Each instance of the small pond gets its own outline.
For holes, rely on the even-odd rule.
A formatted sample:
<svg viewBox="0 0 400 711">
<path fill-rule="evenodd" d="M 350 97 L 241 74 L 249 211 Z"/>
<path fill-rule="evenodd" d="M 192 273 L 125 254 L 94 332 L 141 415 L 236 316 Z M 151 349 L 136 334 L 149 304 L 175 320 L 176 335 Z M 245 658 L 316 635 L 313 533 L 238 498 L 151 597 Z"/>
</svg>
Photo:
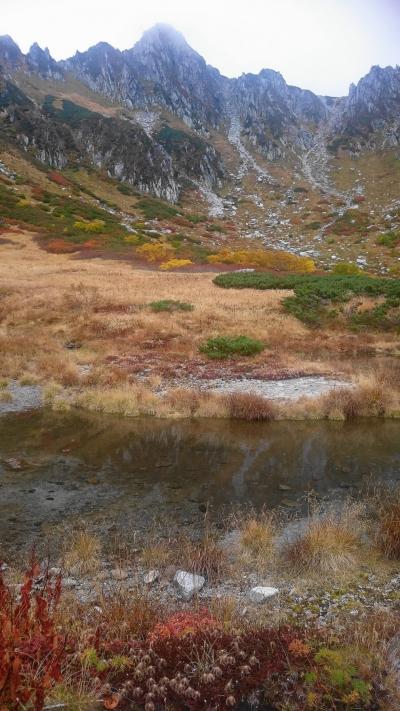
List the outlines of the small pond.
<svg viewBox="0 0 400 711">
<path fill-rule="evenodd" d="M 222 420 L 167 420 L 148 418 L 121 418 L 97 416 L 85 413 L 55 413 L 42 410 L 0 417 L 0 544 L 3 549 L 19 548 L 45 537 L 51 526 L 84 517 L 141 528 L 158 516 L 184 524 L 199 525 L 207 503 L 213 515 L 219 516 L 238 505 L 295 507 L 311 489 L 321 495 L 347 490 L 355 493 L 367 482 L 400 480 L 400 422 L 393 420 L 368 420 L 353 422 L 299 421 L 256 423 Z"/>
</svg>

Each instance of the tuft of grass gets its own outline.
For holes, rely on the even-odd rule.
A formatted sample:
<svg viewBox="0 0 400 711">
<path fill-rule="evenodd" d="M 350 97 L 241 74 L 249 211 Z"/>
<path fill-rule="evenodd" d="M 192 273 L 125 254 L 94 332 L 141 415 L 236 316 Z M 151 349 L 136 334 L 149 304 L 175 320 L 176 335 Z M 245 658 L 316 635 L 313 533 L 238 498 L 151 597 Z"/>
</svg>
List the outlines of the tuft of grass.
<svg viewBox="0 0 400 711">
<path fill-rule="evenodd" d="M 188 538 L 183 538 L 179 541 L 178 552 L 180 565 L 185 569 L 196 574 L 204 575 L 209 582 L 216 582 L 222 579 L 228 568 L 228 563 L 227 556 L 224 550 L 210 532 L 206 531 L 203 537 L 199 540 L 194 541 Z"/>
<path fill-rule="evenodd" d="M 24 373 L 19 379 L 19 381 L 20 385 L 25 386 L 29 386 L 38 384 L 41 380 L 35 374 L 31 373 Z"/>
<path fill-rule="evenodd" d="M 263 351 L 265 347 L 262 341 L 247 337 L 248 336 L 240 335 L 235 337 L 225 336 L 220 336 L 208 339 L 205 343 L 200 346 L 199 351 L 204 354 L 213 359 L 224 359 L 236 356 L 250 356 L 255 355 Z"/>
<path fill-rule="evenodd" d="M 72 533 L 70 537 L 68 538 L 63 557 L 64 563 L 66 569 L 76 571 L 80 574 L 87 574 L 95 572 L 99 567 L 101 551 L 101 544 L 99 538 L 85 527 L 82 527 Z"/>
<path fill-rule="evenodd" d="M 166 540 L 150 540 L 143 548 L 141 558 L 142 565 L 147 568 L 152 568 L 165 567 L 171 563 L 173 558 L 173 554 L 171 546 Z"/>
<path fill-rule="evenodd" d="M 231 393 L 226 398 L 228 406 L 230 417 L 248 421 L 269 421 L 275 419 L 276 415 L 276 411 L 271 401 L 255 393 Z"/>
<path fill-rule="evenodd" d="M 243 552 L 253 557 L 261 559 L 265 562 L 271 559 L 273 551 L 276 532 L 276 522 L 272 513 L 265 514 L 257 517 L 254 513 L 244 518 L 240 525 L 240 545 Z"/>
<path fill-rule="evenodd" d="M 0 402 L 7 403 L 13 402 L 12 401 L 13 399 L 12 394 L 10 391 L 2 389 L 1 391 L 0 389 Z"/>
<path fill-rule="evenodd" d="M 183 302 L 178 300 L 168 299 L 165 299 L 157 301 L 151 302 L 149 305 L 152 311 L 157 312 L 165 312 L 184 311 L 186 312 L 194 310 L 194 306 L 187 302 Z"/>
<path fill-rule="evenodd" d="M 338 572 L 352 568 L 356 563 L 356 555 L 360 542 L 360 509 L 350 505 L 345 507 L 339 512 L 315 513 L 309 517 L 305 529 L 299 533 L 295 539 L 286 544 L 284 555 L 286 559 L 294 568 L 302 572 L 325 574 Z"/>
<path fill-rule="evenodd" d="M 372 376 L 364 378 L 355 388 L 334 388 L 321 398 L 323 416 L 332 419 L 345 420 L 360 417 L 381 417 L 390 411 L 393 396 L 391 390 L 383 380 L 379 381 L 377 377 Z"/>
<path fill-rule="evenodd" d="M 386 557 L 390 559 L 400 559 L 400 493 L 396 492 L 395 496 L 389 496 L 382 501 L 378 509 L 378 541 L 380 548 Z"/>
<path fill-rule="evenodd" d="M 105 388 L 99 387 L 89 388 L 79 393 L 74 402 L 77 407 L 91 411 L 135 417 L 141 414 L 153 414 L 157 408 L 157 397 L 143 387 L 134 385 L 128 385 L 124 387 L 113 387 Z"/>
</svg>

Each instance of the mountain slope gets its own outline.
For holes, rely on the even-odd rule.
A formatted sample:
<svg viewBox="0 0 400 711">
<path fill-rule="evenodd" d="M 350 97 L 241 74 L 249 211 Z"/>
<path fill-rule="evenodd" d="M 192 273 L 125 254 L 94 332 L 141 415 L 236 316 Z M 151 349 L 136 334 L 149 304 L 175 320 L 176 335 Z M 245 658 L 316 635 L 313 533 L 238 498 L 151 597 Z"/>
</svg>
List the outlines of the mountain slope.
<svg viewBox="0 0 400 711">
<path fill-rule="evenodd" d="M 156 25 L 131 49 L 120 51 L 103 42 L 60 63 L 35 43 L 25 56 L 9 36 L 0 38 L 0 140 L 3 146 L 13 145 L 32 158 L 54 168 L 95 168 L 106 175 L 171 202 L 201 200 L 212 215 L 232 220 L 243 238 L 250 238 L 264 245 L 304 252 L 326 263 L 347 257 L 383 270 L 388 262 L 381 248 L 375 250 L 377 235 L 400 227 L 399 177 L 400 129 L 400 67 L 375 68 L 342 98 L 319 97 L 309 91 L 288 85 L 280 73 L 266 68 L 257 75 L 245 74 L 235 79 L 225 78 L 192 49 L 181 34 L 166 25 Z"/>
</svg>

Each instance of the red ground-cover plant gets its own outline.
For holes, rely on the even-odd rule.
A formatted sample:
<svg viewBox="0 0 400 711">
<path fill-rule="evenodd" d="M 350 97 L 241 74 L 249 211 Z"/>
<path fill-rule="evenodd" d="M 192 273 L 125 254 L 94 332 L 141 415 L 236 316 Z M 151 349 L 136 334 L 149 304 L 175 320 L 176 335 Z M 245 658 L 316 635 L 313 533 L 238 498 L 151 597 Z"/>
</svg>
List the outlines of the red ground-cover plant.
<svg viewBox="0 0 400 711">
<path fill-rule="evenodd" d="M 158 708 L 190 709 L 194 711 L 202 709 L 223 709 L 236 707 L 254 692 L 262 692 L 265 682 L 274 675 L 285 673 L 288 669 L 288 659 L 298 656 L 297 646 L 292 653 L 290 645 L 303 643 L 298 639 L 299 631 L 284 627 L 276 629 L 263 628 L 240 633 L 227 632 L 217 627 L 211 628 L 211 616 L 205 616 L 206 627 L 192 632 L 182 633 L 187 628 L 189 613 L 182 613 L 181 619 L 176 615 L 162 627 L 157 625 L 146 644 L 133 645 L 130 657 L 131 667 L 109 678 L 109 683 L 103 688 L 103 702 L 105 709 L 130 709 L 133 703 L 147 711 L 154 711 Z M 195 628 L 199 620 L 197 612 L 193 619 L 191 627 Z M 179 630 L 179 634 L 165 634 L 165 629 Z M 301 647 L 309 653 L 309 649 L 305 644 Z"/>
<path fill-rule="evenodd" d="M 64 254 L 70 253 L 77 252 L 79 248 L 77 245 L 69 243 L 61 238 L 50 240 L 46 246 L 48 251 L 55 254 Z"/>
<path fill-rule="evenodd" d="M 53 182 L 61 186 L 66 187 L 71 185 L 71 182 L 63 176 L 63 175 L 56 171 L 52 171 L 47 174 L 48 179 Z"/>
<path fill-rule="evenodd" d="M 176 637 L 181 638 L 188 634 L 194 634 L 220 628 L 221 626 L 218 620 L 205 608 L 196 612 L 190 611 L 184 611 L 175 613 L 169 617 L 163 622 L 158 623 L 148 638 L 155 643 L 162 639 Z"/>
<path fill-rule="evenodd" d="M 0 711 L 33 708 L 38 711 L 43 708 L 46 694 L 54 682 L 61 679 L 61 665 L 65 650 L 66 639 L 56 631 L 54 620 L 54 615 L 59 603 L 61 591 L 61 577 L 51 580 L 47 573 L 42 574 L 38 563 L 33 559 L 27 572 L 18 599 L 4 580 L 3 575 L 0 571 Z"/>
</svg>

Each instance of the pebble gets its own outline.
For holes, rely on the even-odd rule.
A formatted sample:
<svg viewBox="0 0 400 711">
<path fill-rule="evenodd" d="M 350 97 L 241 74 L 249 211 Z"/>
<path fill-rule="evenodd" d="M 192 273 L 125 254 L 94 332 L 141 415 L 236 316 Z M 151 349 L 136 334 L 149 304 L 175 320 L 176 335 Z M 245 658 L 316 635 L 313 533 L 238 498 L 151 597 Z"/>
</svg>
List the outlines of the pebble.
<svg viewBox="0 0 400 711">
<path fill-rule="evenodd" d="M 256 586 L 250 590 L 249 595 L 250 600 L 255 603 L 263 603 L 270 599 L 274 597 L 279 593 L 278 589 L 274 587 L 264 586 Z"/>
<path fill-rule="evenodd" d="M 197 593 L 202 589 L 205 583 L 205 579 L 203 576 L 190 573 L 190 572 L 180 570 L 176 572 L 174 578 L 174 582 L 182 596 L 186 600 L 190 599 Z"/>
</svg>

